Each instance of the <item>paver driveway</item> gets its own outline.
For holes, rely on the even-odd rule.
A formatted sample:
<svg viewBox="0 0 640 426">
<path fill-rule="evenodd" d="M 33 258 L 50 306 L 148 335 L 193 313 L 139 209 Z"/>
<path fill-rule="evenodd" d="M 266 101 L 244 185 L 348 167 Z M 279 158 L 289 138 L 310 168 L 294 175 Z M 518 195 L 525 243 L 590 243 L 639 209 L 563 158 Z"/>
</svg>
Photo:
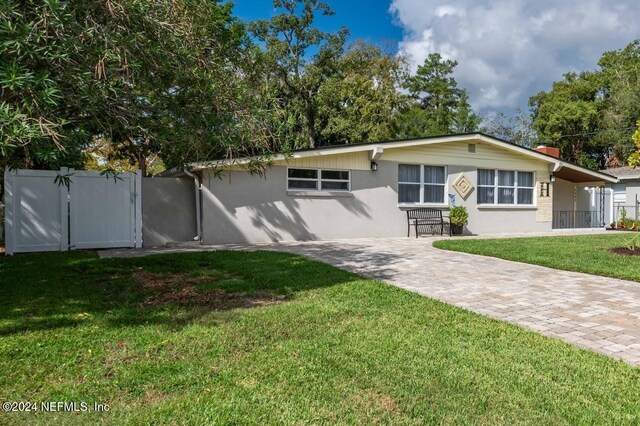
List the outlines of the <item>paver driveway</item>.
<svg viewBox="0 0 640 426">
<path fill-rule="evenodd" d="M 360 239 L 333 241 L 278 243 L 265 245 L 201 246 L 196 249 L 258 249 L 279 250 L 299 254 L 370 277 L 384 280 L 402 288 L 500 319 L 516 323 L 546 335 L 561 338 L 571 343 L 619 358 L 636 365 L 640 365 L 640 283 L 552 269 L 487 257 L 440 250 L 432 246 L 433 239 L 389 238 L 385 239 Z M 104 255 L 133 254 L 141 252 L 113 251 Z"/>
</svg>

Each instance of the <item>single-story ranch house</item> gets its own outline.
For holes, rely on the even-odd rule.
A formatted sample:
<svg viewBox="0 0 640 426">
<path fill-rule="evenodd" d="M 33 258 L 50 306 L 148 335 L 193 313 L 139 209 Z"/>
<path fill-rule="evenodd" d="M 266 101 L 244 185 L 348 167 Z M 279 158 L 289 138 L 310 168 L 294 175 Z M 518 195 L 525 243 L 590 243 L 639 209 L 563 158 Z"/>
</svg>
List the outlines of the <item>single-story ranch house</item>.
<svg viewBox="0 0 640 426">
<path fill-rule="evenodd" d="M 478 133 L 326 147 L 296 151 L 289 155 L 277 155 L 263 177 L 246 171 L 247 159 L 192 164 L 192 169 L 200 174 L 200 194 L 196 194 L 198 209 L 198 235 L 204 244 L 336 239 L 367 237 L 398 237 L 407 235 L 407 210 L 419 207 L 434 207 L 445 211 L 454 206 L 466 206 L 470 217 L 464 232 L 473 234 L 541 232 L 570 227 L 603 226 L 602 199 L 596 212 L 590 207 L 589 194 L 604 194 L 604 185 L 618 182 L 616 177 L 559 160 L 556 149 L 543 147 L 533 150 Z"/>
</svg>

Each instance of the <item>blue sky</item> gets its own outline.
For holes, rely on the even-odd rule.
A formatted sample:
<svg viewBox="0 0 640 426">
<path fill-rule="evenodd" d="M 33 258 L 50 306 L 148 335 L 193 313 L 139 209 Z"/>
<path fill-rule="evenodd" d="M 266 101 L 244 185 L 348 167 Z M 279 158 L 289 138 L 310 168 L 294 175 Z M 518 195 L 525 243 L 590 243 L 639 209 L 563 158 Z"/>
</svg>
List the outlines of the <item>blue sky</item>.
<svg viewBox="0 0 640 426">
<path fill-rule="evenodd" d="M 351 31 L 351 40 L 364 39 L 374 43 L 391 40 L 395 49 L 408 57 L 414 69 L 431 53 L 437 52 L 447 59 L 456 59 L 459 64 L 454 74 L 459 86 L 469 91 L 471 104 L 477 112 L 485 115 L 501 111 L 510 116 L 518 108 L 528 110 L 528 98 L 541 90 L 549 90 L 553 82 L 560 79 L 567 72 L 595 69 L 603 52 L 622 48 L 635 39 L 640 38 L 640 8 L 635 0 L 368 0 L 326 0 L 337 14 L 320 20 L 317 26 L 326 31 L 332 31 L 346 25 Z M 235 0 L 235 15 L 245 20 L 269 18 L 275 14 L 271 0 Z"/>
<path fill-rule="evenodd" d="M 329 0 L 328 2 L 336 15 L 320 18 L 317 23 L 324 31 L 334 31 L 344 26 L 348 27 L 351 33 L 349 40 L 364 39 L 374 43 L 389 41 L 393 42 L 394 48 L 402 40 L 403 32 L 399 25 L 394 25 L 394 15 L 390 13 L 390 2 L 386 0 Z M 276 14 L 271 0 L 233 0 L 235 15 L 246 21 L 258 19 L 267 19 Z"/>
</svg>

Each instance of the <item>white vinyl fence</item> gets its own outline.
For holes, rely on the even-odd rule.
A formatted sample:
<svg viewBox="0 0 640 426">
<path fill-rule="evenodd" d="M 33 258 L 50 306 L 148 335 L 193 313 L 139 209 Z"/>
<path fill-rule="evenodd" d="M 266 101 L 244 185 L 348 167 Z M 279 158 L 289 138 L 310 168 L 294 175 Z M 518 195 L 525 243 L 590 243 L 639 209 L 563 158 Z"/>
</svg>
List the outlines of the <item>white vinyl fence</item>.
<svg viewBox="0 0 640 426">
<path fill-rule="evenodd" d="M 7 254 L 22 252 L 49 251 L 89 248 L 142 247 L 141 177 L 140 172 L 134 173 L 102 174 L 98 172 L 78 171 L 62 168 L 58 171 L 24 170 L 5 170 L 5 247 Z"/>
</svg>

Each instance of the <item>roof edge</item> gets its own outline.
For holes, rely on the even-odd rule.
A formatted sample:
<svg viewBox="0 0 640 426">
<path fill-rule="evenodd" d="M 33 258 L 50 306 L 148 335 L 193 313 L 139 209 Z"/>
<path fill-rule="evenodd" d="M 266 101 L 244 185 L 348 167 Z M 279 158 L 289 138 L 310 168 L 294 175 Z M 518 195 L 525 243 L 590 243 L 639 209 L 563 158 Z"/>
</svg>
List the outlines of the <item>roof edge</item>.
<svg viewBox="0 0 640 426">
<path fill-rule="evenodd" d="M 290 158 L 302 158 L 317 155 L 333 155 L 343 153 L 367 151 L 377 146 L 396 148 L 419 145 L 423 142 L 444 143 L 472 139 L 476 139 L 551 163 L 567 167 L 590 174 L 610 183 L 617 183 L 620 178 L 599 171 L 586 168 L 535 150 L 531 148 L 523 146 L 480 132 L 465 133 L 410 138 L 353 144 L 346 144 L 296 150 L 289 153 L 277 153 L 271 159 L 275 161 Z M 196 169 L 206 169 L 246 164 L 257 157 L 242 157 L 234 160 L 215 160 L 207 162 L 190 163 L 190 166 Z"/>
</svg>

